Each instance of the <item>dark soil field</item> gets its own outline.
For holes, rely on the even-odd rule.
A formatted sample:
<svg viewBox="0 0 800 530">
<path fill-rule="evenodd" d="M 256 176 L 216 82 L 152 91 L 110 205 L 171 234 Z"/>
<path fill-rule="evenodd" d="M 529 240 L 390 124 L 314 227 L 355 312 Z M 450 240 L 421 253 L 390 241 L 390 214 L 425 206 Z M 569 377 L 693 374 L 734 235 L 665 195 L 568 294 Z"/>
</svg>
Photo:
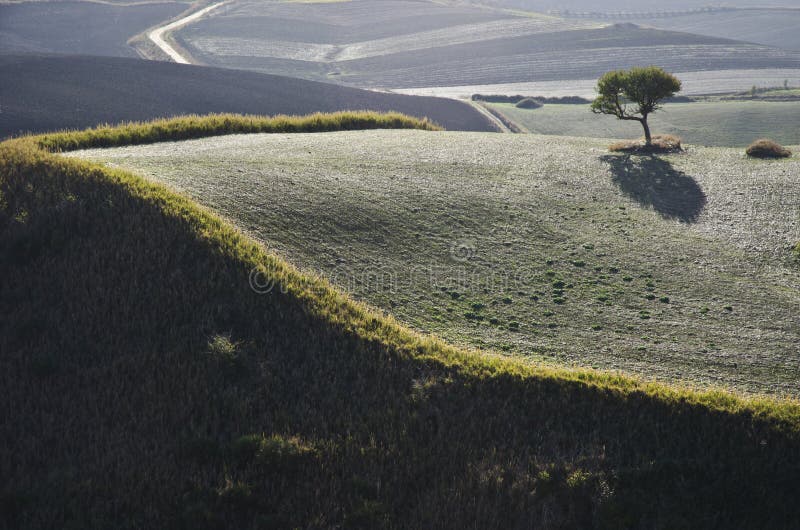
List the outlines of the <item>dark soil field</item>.
<svg viewBox="0 0 800 530">
<path fill-rule="evenodd" d="M 0 4 L 0 53 L 54 53 L 136 57 L 135 49 L 127 45 L 127 40 L 161 21 L 170 19 L 188 8 L 186 2 L 170 2 L 133 5 L 113 5 L 91 2 L 26 2 L 10 4 Z"/>
<path fill-rule="evenodd" d="M 305 114 L 318 111 L 357 110 L 397 111 L 419 117 L 427 117 L 450 130 L 493 131 L 493 127 L 485 117 L 466 103 L 438 98 L 396 95 L 251 72 L 118 58 L 0 55 L 0 69 L 3 73 L 3 82 L 0 86 L 0 137 L 27 132 L 37 132 L 68 128 L 82 128 L 96 124 L 148 119 L 191 113 L 225 112 L 255 114 Z"/>
</svg>

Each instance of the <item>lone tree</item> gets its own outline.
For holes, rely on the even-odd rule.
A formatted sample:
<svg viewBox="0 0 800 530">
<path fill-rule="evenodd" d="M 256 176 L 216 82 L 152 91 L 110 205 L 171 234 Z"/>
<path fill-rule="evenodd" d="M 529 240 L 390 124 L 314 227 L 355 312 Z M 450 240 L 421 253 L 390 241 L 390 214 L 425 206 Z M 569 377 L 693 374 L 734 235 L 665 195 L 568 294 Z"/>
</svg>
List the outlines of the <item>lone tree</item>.
<svg viewBox="0 0 800 530">
<path fill-rule="evenodd" d="M 636 67 L 626 70 L 609 71 L 598 80 L 597 90 L 600 95 L 591 103 L 591 111 L 597 114 L 606 114 L 615 116 L 621 120 L 639 121 L 643 127 L 647 146 L 652 146 L 652 139 L 647 120 L 649 115 L 661 108 L 659 102 L 666 98 L 671 97 L 681 90 L 681 81 L 671 74 L 656 66 Z"/>
</svg>

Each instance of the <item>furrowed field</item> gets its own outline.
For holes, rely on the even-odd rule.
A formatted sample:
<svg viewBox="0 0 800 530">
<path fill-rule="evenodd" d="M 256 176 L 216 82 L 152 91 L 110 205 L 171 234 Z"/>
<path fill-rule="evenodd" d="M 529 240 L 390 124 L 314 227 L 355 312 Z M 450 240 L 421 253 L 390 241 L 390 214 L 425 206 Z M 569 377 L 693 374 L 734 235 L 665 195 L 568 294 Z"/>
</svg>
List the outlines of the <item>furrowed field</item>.
<svg viewBox="0 0 800 530">
<path fill-rule="evenodd" d="M 164 20 L 174 17 L 189 7 L 186 2 L 150 2 L 144 3 L 126 2 L 122 5 L 116 5 L 112 2 L 53 1 L 41 2 L 0 3 L 0 53 L 49 53 L 136 57 L 136 51 L 126 43 L 131 37 Z"/>
<path fill-rule="evenodd" d="M 183 190 L 305 269 L 316 272 L 422 331 L 433 332 L 453 342 L 561 364 L 624 370 L 667 380 L 717 384 L 742 390 L 797 395 L 800 369 L 795 356 L 800 331 L 794 318 L 800 308 L 799 270 L 791 249 L 800 238 L 796 205 L 799 191 L 797 159 L 772 163 L 747 161 L 739 149 L 693 148 L 686 154 L 649 158 L 608 155 L 603 141 L 552 137 L 443 133 L 432 136 L 413 132 L 357 132 L 315 135 L 241 136 L 75 154 L 130 169 Z"/>
</svg>

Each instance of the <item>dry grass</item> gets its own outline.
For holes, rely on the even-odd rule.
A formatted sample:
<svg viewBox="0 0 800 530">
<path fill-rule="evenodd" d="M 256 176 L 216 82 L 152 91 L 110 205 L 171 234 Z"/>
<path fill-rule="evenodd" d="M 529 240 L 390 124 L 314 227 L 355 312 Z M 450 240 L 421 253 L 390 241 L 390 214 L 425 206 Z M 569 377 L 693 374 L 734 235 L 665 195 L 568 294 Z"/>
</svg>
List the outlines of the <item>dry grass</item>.
<svg viewBox="0 0 800 530">
<path fill-rule="evenodd" d="M 660 135 L 653 135 L 651 146 L 646 146 L 644 137 L 637 140 L 617 142 L 609 146 L 609 151 L 614 152 L 641 153 L 671 153 L 682 152 L 682 141 L 680 137 L 666 134 Z"/>
<path fill-rule="evenodd" d="M 745 153 L 750 157 L 759 158 L 786 158 L 791 157 L 792 152 L 778 143 L 770 139 L 762 138 L 755 141 L 748 146 Z"/>
</svg>

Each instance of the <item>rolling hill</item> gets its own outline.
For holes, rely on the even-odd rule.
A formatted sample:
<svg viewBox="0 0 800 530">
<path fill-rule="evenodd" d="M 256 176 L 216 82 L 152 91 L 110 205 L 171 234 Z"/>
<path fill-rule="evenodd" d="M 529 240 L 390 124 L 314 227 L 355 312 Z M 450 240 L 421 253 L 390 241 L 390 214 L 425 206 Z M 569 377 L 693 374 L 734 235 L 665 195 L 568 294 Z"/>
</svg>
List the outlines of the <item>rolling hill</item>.
<svg viewBox="0 0 800 530">
<path fill-rule="evenodd" d="M 320 273 L 345 290 L 423 331 L 434 333 L 456 343 L 559 364 L 619 369 L 665 380 L 722 385 L 742 390 L 800 396 L 800 368 L 794 359 L 800 331 L 794 318 L 800 310 L 799 272 L 791 249 L 800 237 L 795 198 L 800 194 L 798 159 L 773 164 L 753 163 L 736 150 L 692 147 L 689 153 L 653 159 L 607 155 L 604 141 L 556 137 L 391 131 L 290 137 L 260 136 L 215 138 L 188 142 L 179 148 L 169 144 L 75 153 L 134 171 L 188 192 L 193 198 L 219 212 L 305 270 Z"/>
<path fill-rule="evenodd" d="M 191 56 L 202 63 L 336 82 L 353 86 L 398 89 L 595 79 L 609 69 L 655 64 L 675 72 L 723 72 L 728 70 L 773 69 L 800 69 L 800 52 L 723 38 L 599 21 L 493 9 L 483 6 L 402 0 L 356 0 L 345 2 L 265 2 L 244 0 L 218 8 L 211 16 L 177 30 L 172 36 Z M 716 86 L 710 92 L 730 90 L 727 86 Z M 750 74 L 750 84 L 758 82 L 757 74 Z"/>
<path fill-rule="evenodd" d="M 396 111 L 419 117 L 427 117 L 450 130 L 493 131 L 493 126 L 482 114 L 463 102 L 427 97 L 416 97 L 375 92 L 258 73 L 133 59 L 72 56 L 0 55 L 0 69 L 5 77 L 0 87 L 0 137 L 26 132 L 37 132 L 67 128 L 83 128 L 103 123 L 114 123 L 196 113 L 302 114 L 346 110 Z"/>
<path fill-rule="evenodd" d="M 721 392 L 695 392 L 592 371 L 549 368 L 454 347 L 413 332 L 371 308 L 353 301 L 318 277 L 302 273 L 191 200 L 128 172 L 51 154 L 46 151 L 135 143 L 247 130 L 311 130 L 387 124 L 424 126 L 400 119 L 344 115 L 289 122 L 197 119 L 11 141 L 0 145 L 0 312 L 1 447 L 0 525 L 17 528 L 262 528 L 266 527 L 343 528 L 577 528 L 791 528 L 800 516 L 793 487 L 800 474 L 800 407 L 794 402 L 739 397 Z M 429 132 L 420 141 L 453 145 L 457 138 Z M 391 144 L 395 151 L 417 139 L 400 135 Z M 305 142 L 312 137 L 279 135 L 274 141 Z M 352 147 L 369 148 L 369 132 L 361 143 L 343 135 Z M 335 170 L 351 153 L 326 161 Z"/>
</svg>

